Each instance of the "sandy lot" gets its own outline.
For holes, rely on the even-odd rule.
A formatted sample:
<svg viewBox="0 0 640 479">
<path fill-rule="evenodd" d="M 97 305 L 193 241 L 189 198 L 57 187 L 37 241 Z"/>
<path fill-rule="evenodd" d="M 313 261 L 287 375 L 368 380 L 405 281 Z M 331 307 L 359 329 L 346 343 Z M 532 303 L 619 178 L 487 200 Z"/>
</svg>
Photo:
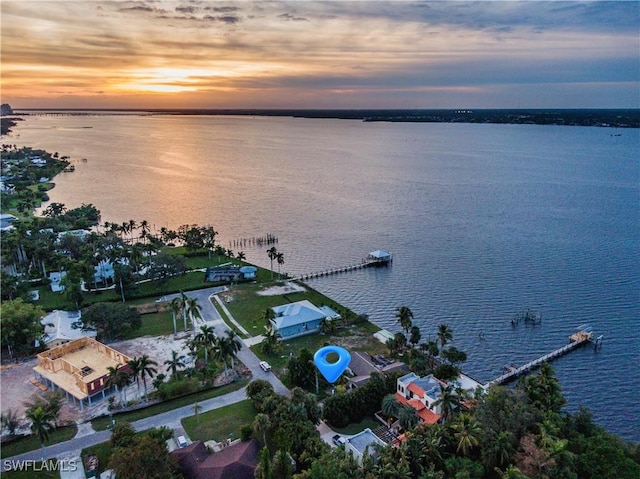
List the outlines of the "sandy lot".
<svg viewBox="0 0 640 479">
<path fill-rule="evenodd" d="M 25 362 L 4 367 L 0 373 L 0 410 L 4 412 L 9 409 L 13 409 L 23 416 L 25 408 L 23 403 L 33 395 L 39 393 L 40 389 L 29 381 L 35 377 L 32 369 L 37 363 L 36 358 Z M 188 349 L 185 345 L 190 336 L 187 332 L 174 337 L 173 335 L 156 337 L 145 336 L 140 338 L 112 343 L 109 346 L 132 357 L 147 354 L 150 358 L 158 363 L 157 369 L 159 373 L 167 374 L 166 367 L 164 361 L 170 359 L 172 350 L 178 351 L 181 355 L 187 355 Z M 61 412 L 60 422 L 84 420 L 107 412 L 107 401 L 99 401 L 89 408 L 85 407 L 83 412 L 71 402 L 65 404 Z M 135 384 L 127 389 L 127 399 L 134 399 L 137 393 Z M 151 382 L 147 380 L 148 386 L 151 390 Z"/>
<path fill-rule="evenodd" d="M 291 282 L 286 282 L 284 286 L 276 286 L 265 289 L 257 292 L 258 295 L 265 296 L 270 296 L 281 295 L 294 292 L 305 292 L 306 290 L 305 288 L 295 283 Z"/>
</svg>

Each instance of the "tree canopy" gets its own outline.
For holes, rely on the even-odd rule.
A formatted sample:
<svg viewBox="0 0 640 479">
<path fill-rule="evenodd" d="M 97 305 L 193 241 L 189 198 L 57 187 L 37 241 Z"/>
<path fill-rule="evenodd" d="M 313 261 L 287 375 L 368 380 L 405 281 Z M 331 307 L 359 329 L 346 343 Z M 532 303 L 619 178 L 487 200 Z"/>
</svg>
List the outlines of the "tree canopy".
<svg viewBox="0 0 640 479">
<path fill-rule="evenodd" d="M 119 303 L 107 303 L 103 302 L 92 305 L 84 310 L 82 316 L 82 323 L 84 328 L 93 328 L 97 330 L 97 335 L 99 339 L 112 340 L 122 338 L 132 331 L 138 329 L 141 325 L 140 315 L 136 309 Z"/>
</svg>

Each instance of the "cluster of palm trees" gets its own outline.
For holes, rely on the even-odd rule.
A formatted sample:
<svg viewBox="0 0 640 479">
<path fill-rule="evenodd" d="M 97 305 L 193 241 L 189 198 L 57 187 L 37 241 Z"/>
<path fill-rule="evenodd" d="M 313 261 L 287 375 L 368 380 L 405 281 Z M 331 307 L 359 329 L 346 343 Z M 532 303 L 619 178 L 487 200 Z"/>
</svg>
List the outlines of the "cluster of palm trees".
<svg viewBox="0 0 640 479">
<path fill-rule="evenodd" d="M 124 365 L 108 366 L 107 371 L 108 373 L 106 383 L 106 387 L 115 387 L 120 396 L 120 404 L 127 405 L 126 388 L 135 382 L 137 387 L 137 400 L 141 400 L 140 387 L 140 381 L 142 381 L 144 388 L 144 397 L 148 401 L 148 395 L 147 378 L 153 378 L 157 373 L 156 365 L 159 365 L 146 354 L 141 356 L 132 358 Z"/>
<path fill-rule="evenodd" d="M 281 251 L 280 253 L 275 246 L 273 246 L 267 250 L 267 254 L 270 260 L 271 264 L 270 268 L 271 272 L 271 279 L 273 279 L 273 261 L 276 260 L 278 267 L 278 280 L 282 279 L 281 278 L 280 266 L 284 263 L 284 255 Z"/>
<path fill-rule="evenodd" d="M 174 331 L 174 335 L 177 334 L 177 317 L 182 316 L 185 332 L 187 329 L 187 317 L 189 317 L 193 333 L 196 334 L 196 328 L 195 321 L 202 318 L 201 312 L 202 308 L 197 299 L 192 297 L 189 297 L 180 291 L 180 295 L 172 300 L 170 304 L 172 315 Z"/>
<path fill-rule="evenodd" d="M 196 358 L 201 350 L 204 353 L 205 367 L 209 366 L 209 354 L 212 353 L 214 360 L 219 361 L 223 364 L 225 372 L 225 376 L 229 376 L 228 367 L 230 362 L 231 369 L 234 370 L 238 352 L 242 349 L 242 344 L 234 330 L 227 330 L 224 336 L 216 336 L 214 329 L 210 326 L 203 325 L 200 329 L 191 342 L 190 346 Z"/>
<path fill-rule="evenodd" d="M 415 348 L 421 340 L 421 333 L 419 327 L 413 324 L 414 315 L 410 308 L 406 306 L 401 306 L 396 309 L 396 320 L 403 329 L 403 333 L 398 333 L 386 343 L 392 352 L 403 351 L 409 342 Z M 438 327 L 436 334 L 437 339 L 420 344 L 420 350 L 433 356 L 437 356 L 449 342 L 453 340 L 453 332 L 450 326 L 445 323 L 441 323 Z M 407 335 L 409 335 L 409 339 L 407 341 Z"/>
</svg>

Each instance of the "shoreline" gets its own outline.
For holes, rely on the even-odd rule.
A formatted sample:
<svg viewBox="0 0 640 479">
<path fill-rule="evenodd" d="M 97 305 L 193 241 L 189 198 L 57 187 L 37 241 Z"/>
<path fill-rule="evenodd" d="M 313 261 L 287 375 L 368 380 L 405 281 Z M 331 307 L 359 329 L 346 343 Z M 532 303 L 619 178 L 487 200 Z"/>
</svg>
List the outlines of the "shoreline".
<svg viewBox="0 0 640 479">
<path fill-rule="evenodd" d="M 15 116 L 35 114 L 86 115 L 133 114 L 158 115 L 191 115 L 288 117 L 312 119 L 335 119 L 358 120 L 365 122 L 434 123 L 520 124 L 622 128 L 640 128 L 640 109 L 625 109 L 396 109 L 392 110 L 382 109 L 367 109 L 349 110 L 329 109 L 325 110 L 307 109 L 303 110 L 291 109 L 24 109 L 16 110 Z"/>
</svg>

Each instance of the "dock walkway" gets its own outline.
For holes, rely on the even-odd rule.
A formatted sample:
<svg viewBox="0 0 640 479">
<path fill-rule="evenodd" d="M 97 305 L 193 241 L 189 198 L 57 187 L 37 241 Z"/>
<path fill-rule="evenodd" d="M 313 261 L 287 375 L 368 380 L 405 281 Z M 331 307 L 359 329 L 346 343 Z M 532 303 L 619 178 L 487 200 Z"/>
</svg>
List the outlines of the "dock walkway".
<svg viewBox="0 0 640 479">
<path fill-rule="evenodd" d="M 566 354 L 571 351 L 584 345 L 592 339 L 593 333 L 587 330 L 580 330 L 569 337 L 570 342 L 564 346 L 555 350 L 520 367 L 509 367 L 507 372 L 485 384 L 484 387 L 486 389 L 495 384 L 504 384 L 522 375 L 539 366 L 543 363 L 551 361 Z"/>
</svg>

